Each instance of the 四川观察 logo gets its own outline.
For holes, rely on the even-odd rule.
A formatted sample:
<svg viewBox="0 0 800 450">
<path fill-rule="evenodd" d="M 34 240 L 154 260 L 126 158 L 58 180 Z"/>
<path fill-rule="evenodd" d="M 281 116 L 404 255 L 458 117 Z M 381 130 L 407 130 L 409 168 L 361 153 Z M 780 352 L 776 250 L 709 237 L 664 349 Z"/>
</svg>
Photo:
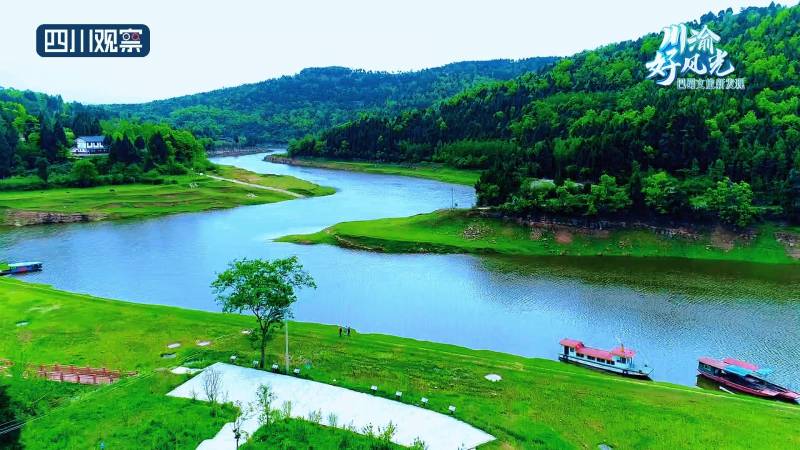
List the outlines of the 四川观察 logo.
<svg viewBox="0 0 800 450">
<path fill-rule="evenodd" d="M 146 57 L 150 50 L 150 30 L 146 25 L 140 24 L 45 24 L 39 26 L 36 31 L 36 49 L 38 54 L 43 57 Z"/>
<path fill-rule="evenodd" d="M 699 31 L 682 24 L 669 26 L 663 29 L 663 39 L 653 60 L 645 64 L 649 72 L 646 78 L 655 80 L 658 85 L 669 86 L 676 82 L 677 89 L 744 89 L 744 78 L 728 77 L 735 72 L 735 67 L 728 57 L 728 53 L 718 45 L 720 41 L 720 36 L 716 34 L 705 24 Z M 690 74 L 694 76 L 685 77 Z"/>
</svg>

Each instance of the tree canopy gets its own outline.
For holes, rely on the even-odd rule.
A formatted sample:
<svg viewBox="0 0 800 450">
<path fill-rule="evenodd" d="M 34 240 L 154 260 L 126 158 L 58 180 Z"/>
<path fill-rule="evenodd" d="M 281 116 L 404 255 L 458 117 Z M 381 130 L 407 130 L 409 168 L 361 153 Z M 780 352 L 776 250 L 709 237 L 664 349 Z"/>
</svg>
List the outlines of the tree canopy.
<svg viewBox="0 0 800 450">
<path fill-rule="evenodd" d="M 290 143 L 291 155 L 397 162 L 437 161 L 460 167 L 472 167 L 486 170 L 476 187 L 480 204 L 501 207 L 518 215 L 545 211 L 572 214 L 609 214 L 621 212 L 689 218 L 705 217 L 743 225 L 757 216 L 799 217 L 800 213 L 794 192 L 799 188 L 800 157 L 800 7 L 771 6 L 764 8 L 747 8 L 736 14 L 729 10 L 706 14 L 691 26 L 707 25 L 722 38 L 720 44 L 737 70 L 729 76 L 745 78 L 746 87 L 740 90 L 681 89 L 659 86 L 648 77 L 646 63 L 653 58 L 663 37 L 658 33 L 584 52 L 562 59 L 537 73 L 528 73 L 511 80 L 477 85 L 427 108 L 405 111 L 396 115 L 371 114 Z M 529 189 L 534 180 L 553 180 L 552 188 Z M 721 205 L 740 201 L 735 215 Z M 629 201 L 612 185 L 628 191 Z M 608 191 L 615 194 L 598 203 Z"/>
<path fill-rule="evenodd" d="M 249 313 L 255 316 L 258 323 L 258 335 L 261 354 L 260 367 L 265 368 L 265 346 L 270 331 L 273 326 L 282 322 L 291 316 L 291 305 L 297 301 L 295 290 L 304 287 L 317 288 L 314 280 L 303 268 L 296 256 L 276 260 L 248 259 L 235 260 L 229 264 L 228 268 L 217 276 L 216 280 L 211 284 L 218 303 L 225 312 Z"/>
</svg>

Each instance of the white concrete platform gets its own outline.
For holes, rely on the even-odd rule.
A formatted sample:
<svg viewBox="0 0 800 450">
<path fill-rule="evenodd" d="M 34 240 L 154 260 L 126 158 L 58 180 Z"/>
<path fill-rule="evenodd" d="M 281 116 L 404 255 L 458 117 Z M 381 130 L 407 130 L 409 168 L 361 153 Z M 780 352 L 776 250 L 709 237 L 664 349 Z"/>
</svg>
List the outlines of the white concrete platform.
<svg viewBox="0 0 800 450">
<path fill-rule="evenodd" d="M 223 396 L 230 402 L 239 401 L 244 404 L 255 403 L 257 386 L 268 383 L 276 397 L 273 404 L 276 409 L 285 402 L 292 402 L 292 416 L 306 420 L 311 412 L 320 411 L 322 415 L 322 423 L 327 425 L 327 416 L 332 413 L 336 415 L 340 427 L 352 425 L 358 430 L 370 424 L 383 429 L 390 421 L 398 428 L 392 440 L 397 444 L 411 446 L 417 437 L 425 442 L 429 450 L 456 450 L 460 448 L 471 449 L 496 438 L 472 426 L 444 414 L 386 399 L 322 383 L 217 362 L 212 367 L 221 372 Z M 213 438 L 202 442 L 197 450 L 228 450 L 236 447 L 230 422 Z M 166 395 L 207 400 L 203 389 L 202 372 Z M 259 428 L 257 419 L 251 418 L 242 427 L 250 436 Z"/>
</svg>

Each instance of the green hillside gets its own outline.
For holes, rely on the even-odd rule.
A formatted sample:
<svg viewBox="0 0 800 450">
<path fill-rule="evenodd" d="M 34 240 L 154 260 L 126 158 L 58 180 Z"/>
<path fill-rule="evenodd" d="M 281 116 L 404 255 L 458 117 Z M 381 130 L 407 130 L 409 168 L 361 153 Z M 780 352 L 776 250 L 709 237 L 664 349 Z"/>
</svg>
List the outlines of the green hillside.
<svg viewBox="0 0 800 450">
<path fill-rule="evenodd" d="M 105 108 L 121 115 L 167 122 L 173 126 L 190 130 L 196 135 L 216 139 L 220 145 L 231 144 L 244 145 L 267 142 L 286 142 L 356 118 L 363 112 L 397 113 L 406 109 L 426 107 L 470 87 L 494 80 L 507 80 L 553 62 L 556 58 L 545 57 L 519 60 L 500 60 L 454 63 L 440 67 L 411 72 L 396 73 L 356 70 L 340 67 L 308 68 L 297 74 L 240 86 L 141 104 L 121 105 L 107 105 Z"/>
<path fill-rule="evenodd" d="M 678 89 L 676 84 L 662 87 L 648 77 L 647 63 L 653 60 L 662 41 L 661 32 L 573 55 L 539 74 L 526 74 L 512 80 L 474 87 L 433 106 L 392 116 L 370 115 L 325 131 L 316 136 L 291 143 L 290 155 L 390 162 L 432 161 L 485 171 L 476 187 L 481 205 L 502 206 L 507 212 L 520 215 L 548 214 L 595 217 L 628 215 L 718 221 L 745 226 L 760 217 L 800 218 L 800 23 L 800 7 L 774 7 L 748 8 L 735 15 L 731 10 L 707 14 L 687 27 L 700 31 L 706 26 L 721 38 L 715 45 L 729 53 L 726 58 L 736 69 L 726 78 L 744 78 L 744 89 Z M 690 72 L 677 76 L 694 79 Z"/>
</svg>

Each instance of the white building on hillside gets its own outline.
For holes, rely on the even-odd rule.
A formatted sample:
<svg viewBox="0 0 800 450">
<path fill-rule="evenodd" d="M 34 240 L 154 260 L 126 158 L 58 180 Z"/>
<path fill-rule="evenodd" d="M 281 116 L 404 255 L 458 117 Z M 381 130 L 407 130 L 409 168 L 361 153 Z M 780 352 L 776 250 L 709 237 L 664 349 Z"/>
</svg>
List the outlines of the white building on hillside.
<svg viewBox="0 0 800 450">
<path fill-rule="evenodd" d="M 101 154 L 107 154 L 108 150 L 103 144 L 105 137 L 101 135 L 97 136 L 81 136 L 76 139 L 76 145 L 71 151 L 74 156 L 85 156 Z"/>
</svg>

